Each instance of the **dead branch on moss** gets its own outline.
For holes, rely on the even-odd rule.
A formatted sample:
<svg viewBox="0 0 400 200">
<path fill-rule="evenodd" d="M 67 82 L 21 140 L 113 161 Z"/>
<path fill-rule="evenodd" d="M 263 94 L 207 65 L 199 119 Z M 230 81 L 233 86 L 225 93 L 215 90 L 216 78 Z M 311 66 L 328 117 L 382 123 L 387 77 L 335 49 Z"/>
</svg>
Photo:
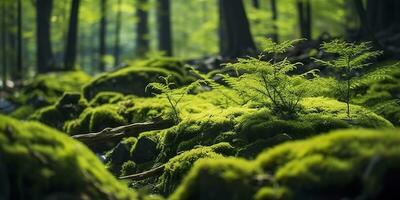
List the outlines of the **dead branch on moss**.
<svg viewBox="0 0 400 200">
<path fill-rule="evenodd" d="M 126 137 L 137 137 L 140 133 L 153 130 L 160 130 L 168 128 L 174 125 L 173 121 L 169 120 L 160 120 L 162 121 L 154 122 L 136 123 L 118 127 L 114 128 L 106 128 L 99 132 L 94 133 L 80 134 L 72 136 L 73 138 L 82 142 L 89 146 L 94 145 L 116 141 L 118 141 Z"/>
<path fill-rule="evenodd" d="M 151 169 L 147 171 L 135 174 L 119 177 L 119 179 L 124 180 L 122 179 L 127 179 L 137 181 L 146 179 L 152 177 L 158 176 L 162 174 L 164 170 L 165 166 L 166 165 L 161 165 L 161 166 Z"/>
</svg>

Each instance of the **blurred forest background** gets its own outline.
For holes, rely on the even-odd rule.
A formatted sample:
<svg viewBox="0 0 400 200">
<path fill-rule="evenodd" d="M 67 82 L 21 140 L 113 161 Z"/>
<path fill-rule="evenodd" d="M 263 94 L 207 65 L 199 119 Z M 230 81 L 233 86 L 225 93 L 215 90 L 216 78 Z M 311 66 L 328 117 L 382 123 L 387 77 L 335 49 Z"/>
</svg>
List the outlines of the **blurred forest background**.
<svg viewBox="0 0 400 200">
<path fill-rule="evenodd" d="M 396 45 L 399 35 L 395 34 L 400 22 L 399 1 L 392 0 L 265 0 L 121 0 L 0 0 L 0 41 L 2 85 L 11 87 L 20 80 L 32 77 L 37 73 L 81 69 L 91 74 L 107 71 L 123 66 L 133 60 L 163 54 L 188 60 L 208 58 L 219 55 L 227 57 L 237 57 L 256 50 L 260 46 L 263 38 L 270 37 L 277 41 L 298 38 L 305 38 L 309 40 L 318 40 L 325 37 L 344 37 L 350 40 L 370 40 L 392 52 L 396 52 Z"/>
</svg>

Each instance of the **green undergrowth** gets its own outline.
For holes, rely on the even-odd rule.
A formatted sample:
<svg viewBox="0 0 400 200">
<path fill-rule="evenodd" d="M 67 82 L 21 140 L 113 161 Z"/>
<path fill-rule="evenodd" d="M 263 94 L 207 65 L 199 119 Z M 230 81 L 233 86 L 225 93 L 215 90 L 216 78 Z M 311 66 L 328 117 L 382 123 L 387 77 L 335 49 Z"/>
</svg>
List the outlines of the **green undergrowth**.
<svg viewBox="0 0 400 200">
<path fill-rule="evenodd" d="M 105 168 L 97 157 L 83 145 L 73 140 L 64 134 L 35 122 L 23 122 L 0 115 L 0 175 L 0 179 L 2 195 L 8 196 L 12 199 L 28 198 L 33 200 L 38 199 L 137 199 L 137 193 L 129 189 L 123 184 L 117 181 Z"/>
<path fill-rule="evenodd" d="M 22 119 L 26 119 L 36 110 L 43 107 L 51 105 L 56 103 L 62 95 L 66 92 L 81 92 L 82 86 L 90 81 L 91 77 L 87 74 L 81 71 L 73 71 L 69 72 L 56 72 L 45 74 L 39 75 L 32 80 L 27 82 L 23 88 L 9 97 L 10 100 L 19 106 L 11 115 L 16 118 Z"/>
<path fill-rule="evenodd" d="M 251 161 L 235 158 L 228 158 L 206 159 L 196 162 L 177 190 L 168 198 L 181 200 L 188 199 L 259 199 L 339 199 L 347 198 L 374 199 L 397 199 L 398 195 L 395 185 L 399 176 L 398 171 L 400 167 L 400 139 L 399 130 L 379 130 L 354 129 L 350 130 L 341 130 L 304 140 L 282 144 L 260 154 L 256 160 Z"/>
<path fill-rule="evenodd" d="M 372 80 L 356 88 L 361 91 L 361 95 L 359 95 L 354 99 L 354 103 L 362 105 L 366 107 L 370 108 L 377 113 L 383 116 L 390 121 L 396 126 L 400 126 L 400 69 L 398 64 L 394 65 L 390 65 L 386 67 L 378 67 L 378 69 L 374 71 L 370 72 L 371 74 L 380 72 L 384 70 L 386 73 L 386 78 L 379 80 Z"/>
<path fill-rule="evenodd" d="M 103 74 L 98 77 L 84 87 L 84 96 L 88 99 L 94 98 L 99 92 L 108 91 L 119 92 L 125 94 L 131 94 L 139 96 L 148 96 L 151 94 L 145 92 L 145 87 L 150 83 L 159 81 L 159 77 L 162 76 L 166 77 L 170 76 L 176 83 L 181 85 L 189 82 L 188 73 L 184 69 L 184 64 L 181 60 L 174 58 L 158 57 L 156 58 L 134 62 L 132 65 L 115 71 Z"/>
</svg>

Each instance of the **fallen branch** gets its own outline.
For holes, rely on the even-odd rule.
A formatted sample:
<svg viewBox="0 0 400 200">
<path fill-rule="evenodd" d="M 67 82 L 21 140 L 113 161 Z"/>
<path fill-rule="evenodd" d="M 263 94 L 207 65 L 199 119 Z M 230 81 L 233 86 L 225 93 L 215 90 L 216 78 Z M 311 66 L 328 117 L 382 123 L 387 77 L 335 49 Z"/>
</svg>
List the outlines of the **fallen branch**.
<svg viewBox="0 0 400 200">
<path fill-rule="evenodd" d="M 137 181 L 152 177 L 161 175 L 163 173 L 165 166 L 166 165 L 161 165 L 161 166 L 151 169 L 147 171 L 136 174 L 130 175 L 120 177 L 118 178 L 122 180 L 124 179 L 128 179 Z"/>
<path fill-rule="evenodd" d="M 80 134 L 72 136 L 73 138 L 82 142 L 89 146 L 94 145 L 101 143 L 109 142 L 118 141 L 125 137 L 137 137 L 140 133 L 153 130 L 159 130 L 167 128 L 173 126 L 173 122 L 170 120 L 163 120 L 158 122 L 154 122 L 136 123 L 118 127 L 114 128 L 106 128 L 100 132 L 94 133 Z"/>
</svg>

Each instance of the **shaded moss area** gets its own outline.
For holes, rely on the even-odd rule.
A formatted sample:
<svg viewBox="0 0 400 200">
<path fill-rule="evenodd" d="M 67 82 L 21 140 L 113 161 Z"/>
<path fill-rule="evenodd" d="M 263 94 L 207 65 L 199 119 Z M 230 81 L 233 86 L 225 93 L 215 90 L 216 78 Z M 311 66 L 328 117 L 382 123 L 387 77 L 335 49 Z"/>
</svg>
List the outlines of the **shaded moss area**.
<svg viewBox="0 0 400 200">
<path fill-rule="evenodd" d="M 399 197 L 395 185 L 399 176 L 398 171 L 400 167 L 400 136 L 397 130 L 376 130 L 354 129 L 333 132 L 325 135 L 301 141 L 287 143 L 273 148 L 259 155 L 255 161 L 247 161 L 235 158 L 211 159 L 197 162 L 178 188 L 172 195 L 171 199 L 273 199 L 331 199 L 354 198 L 383 199 L 395 199 Z"/>
<path fill-rule="evenodd" d="M 83 145 L 71 139 L 67 136 L 53 129 L 48 128 L 38 123 L 17 121 L 8 117 L 0 116 L 0 166 L 1 172 L 0 181 L 2 184 L 2 195 L 11 199 L 19 199 L 23 198 L 36 199 L 136 199 L 137 195 L 134 191 L 130 190 L 123 184 L 118 182 L 104 167 L 98 158 Z"/>
<path fill-rule="evenodd" d="M 20 106 L 10 115 L 16 118 L 22 119 L 26 119 L 36 110 L 43 107 L 51 105 L 56 103 L 62 95 L 66 92 L 81 92 L 82 86 L 89 82 L 92 79 L 89 75 L 81 71 L 73 71 L 69 72 L 56 72 L 40 75 L 39 75 L 32 80 L 27 82 L 23 88 L 15 93 L 9 97 L 10 101 Z"/>
<path fill-rule="evenodd" d="M 396 126 L 400 126 L 400 69 L 397 63 L 395 66 L 381 67 L 376 70 L 369 73 L 373 74 L 383 70 L 388 71 L 385 73 L 385 77 L 379 80 L 372 80 L 363 85 L 358 88 L 362 93 L 354 99 L 354 103 L 362 105 L 371 109 L 378 114 L 383 116 L 390 121 Z"/>
<path fill-rule="evenodd" d="M 184 69 L 184 63 L 178 59 L 174 58 L 159 57 L 157 58 L 132 63 L 132 66 L 127 67 L 108 73 L 102 75 L 95 79 L 84 88 L 84 96 L 88 99 L 94 98 L 99 92 L 108 91 L 119 92 L 125 94 L 131 94 L 139 96 L 149 96 L 150 94 L 145 92 L 145 88 L 149 83 L 158 81 L 160 76 L 168 77 L 169 76 L 179 85 L 181 85 L 188 82 L 187 73 Z"/>
</svg>

